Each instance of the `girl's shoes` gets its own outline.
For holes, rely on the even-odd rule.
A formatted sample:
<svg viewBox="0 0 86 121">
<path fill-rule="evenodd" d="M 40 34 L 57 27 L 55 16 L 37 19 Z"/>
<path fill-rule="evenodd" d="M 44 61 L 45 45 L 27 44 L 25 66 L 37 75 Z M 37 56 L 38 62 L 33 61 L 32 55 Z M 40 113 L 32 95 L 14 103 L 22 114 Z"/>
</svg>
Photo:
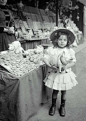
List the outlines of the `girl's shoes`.
<svg viewBox="0 0 86 121">
<path fill-rule="evenodd" d="M 66 113 L 65 108 L 65 101 L 67 100 L 61 99 L 61 103 L 60 110 L 59 109 L 60 116 L 64 117 Z"/>
<path fill-rule="evenodd" d="M 56 98 L 52 98 L 52 104 L 49 111 L 49 115 L 52 116 L 55 114 L 56 108 Z M 66 113 L 65 108 L 65 101 L 67 100 L 61 99 L 61 105 L 59 110 L 60 116 L 64 117 Z"/>
<path fill-rule="evenodd" d="M 52 105 L 49 111 L 49 115 L 52 116 L 55 114 L 56 106 L 55 104 L 53 107 Z"/>
<path fill-rule="evenodd" d="M 59 110 L 60 116 L 64 117 L 66 114 L 64 103 L 63 105 L 62 103 Z M 56 105 L 53 106 L 52 105 L 49 111 L 49 115 L 52 116 L 55 114 L 56 109 Z"/>
<path fill-rule="evenodd" d="M 66 113 L 64 104 L 61 104 L 59 112 L 60 114 L 60 116 L 64 117 Z"/>
<path fill-rule="evenodd" d="M 56 102 L 57 98 L 52 98 L 52 103 L 51 107 L 49 111 L 49 115 L 52 116 L 55 114 L 56 106 Z"/>
</svg>

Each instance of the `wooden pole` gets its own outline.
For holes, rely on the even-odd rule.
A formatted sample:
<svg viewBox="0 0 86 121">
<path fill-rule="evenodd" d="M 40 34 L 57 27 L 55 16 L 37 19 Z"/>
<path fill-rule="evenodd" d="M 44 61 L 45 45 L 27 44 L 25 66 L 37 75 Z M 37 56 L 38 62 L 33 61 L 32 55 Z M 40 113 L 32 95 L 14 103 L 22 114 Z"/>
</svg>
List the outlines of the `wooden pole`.
<svg viewBox="0 0 86 121">
<path fill-rule="evenodd" d="M 56 6 L 56 26 L 58 26 L 58 0 L 55 0 Z"/>
</svg>

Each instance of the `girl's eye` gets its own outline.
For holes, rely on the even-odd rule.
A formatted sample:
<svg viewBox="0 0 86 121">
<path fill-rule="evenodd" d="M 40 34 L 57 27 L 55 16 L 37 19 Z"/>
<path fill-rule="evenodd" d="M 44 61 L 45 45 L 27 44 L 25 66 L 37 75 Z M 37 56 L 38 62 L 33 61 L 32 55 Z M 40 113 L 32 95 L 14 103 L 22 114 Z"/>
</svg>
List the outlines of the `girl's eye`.
<svg viewBox="0 0 86 121">
<path fill-rule="evenodd" d="M 67 41 L 65 38 L 64 41 Z"/>
<path fill-rule="evenodd" d="M 60 42 L 62 39 L 59 39 Z"/>
</svg>

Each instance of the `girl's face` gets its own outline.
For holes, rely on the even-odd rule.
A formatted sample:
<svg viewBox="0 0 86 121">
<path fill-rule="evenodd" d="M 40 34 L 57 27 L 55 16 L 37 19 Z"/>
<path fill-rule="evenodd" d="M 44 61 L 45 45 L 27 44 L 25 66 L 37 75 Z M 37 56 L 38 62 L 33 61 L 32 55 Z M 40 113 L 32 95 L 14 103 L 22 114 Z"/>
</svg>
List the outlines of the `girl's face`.
<svg viewBox="0 0 86 121">
<path fill-rule="evenodd" d="M 67 36 L 65 35 L 61 35 L 58 39 L 58 46 L 62 48 L 66 46 L 67 44 Z"/>
</svg>

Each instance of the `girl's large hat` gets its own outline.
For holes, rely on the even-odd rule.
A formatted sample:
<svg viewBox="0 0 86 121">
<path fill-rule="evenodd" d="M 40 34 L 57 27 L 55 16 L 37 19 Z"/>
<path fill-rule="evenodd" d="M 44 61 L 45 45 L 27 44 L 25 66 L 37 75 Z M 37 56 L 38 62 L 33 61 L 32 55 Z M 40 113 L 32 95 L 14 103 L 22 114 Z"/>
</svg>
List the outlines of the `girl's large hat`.
<svg viewBox="0 0 86 121">
<path fill-rule="evenodd" d="M 64 28 L 59 28 L 61 29 L 55 30 L 55 31 L 51 33 L 50 37 L 51 41 L 54 41 L 57 37 L 59 33 L 63 33 L 69 36 L 70 38 L 69 42 L 70 40 L 70 44 L 72 44 L 73 43 L 75 39 L 75 35 L 74 34 L 71 30 Z"/>
</svg>

